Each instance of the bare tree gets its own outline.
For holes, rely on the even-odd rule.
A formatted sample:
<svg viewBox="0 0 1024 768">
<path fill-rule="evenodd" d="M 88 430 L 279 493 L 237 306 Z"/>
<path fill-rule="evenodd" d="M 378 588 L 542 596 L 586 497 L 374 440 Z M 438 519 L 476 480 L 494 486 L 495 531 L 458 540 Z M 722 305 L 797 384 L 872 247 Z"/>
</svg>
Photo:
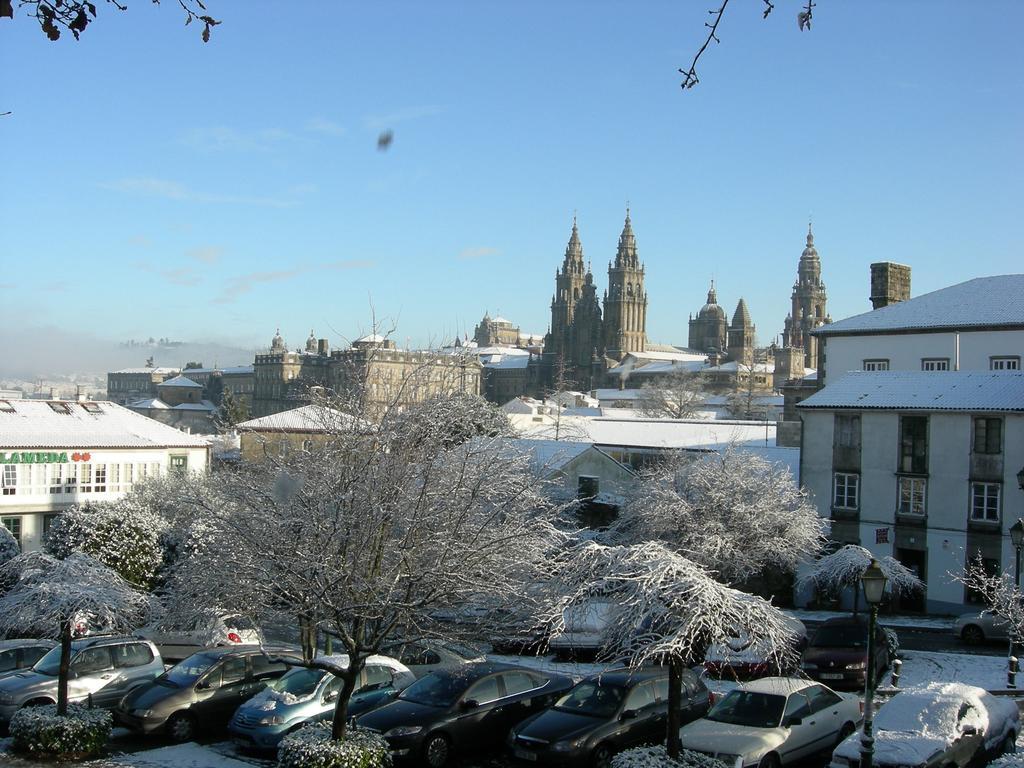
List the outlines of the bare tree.
<svg viewBox="0 0 1024 768">
<path fill-rule="evenodd" d="M 0 0 L 0 17 L 14 18 L 14 1 L 20 8 L 28 6 L 27 13 L 36 19 L 42 31 L 52 42 L 60 38 L 62 29 L 69 31 L 78 39 L 80 35 L 97 16 L 96 4 L 87 0 Z M 194 20 L 204 26 L 201 35 L 204 42 L 209 42 L 211 28 L 222 23 L 208 15 L 203 0 L 175 0 L 185 14 L 185 24 L 189 26 Z M 127 4 L 123 4 L 117 0 L 106 0 L 106 3 L 121 11 L 127 10 Z M 161 0 L 152 0 L 152 4 L 159 4 Z"/>
<path fill-rule="evenodd" d="M 954 580 L 960 583 L 977 594 L 985 604 L 985 610 L 1005 622 L 1010 640 L 1011 654 L 1013 645 L 1024 642 L 1024 594 L 1008 572 L 993 573 L 985 568 L 984 561 L 980 555 L 968 561 L 962 574 L 951 574 Z"/>
<path fill-rule="evenodd" d="M 339 429 L 314 449 L 220 475 L 216 498 L 196 501 L 196 514 L 205 522 L 206 551 L 186 562 L 175 574 L 174 599 L 201 605 L 248 605 L 260 616 L 284 615 L 305 617 L 313 626 L 336 637 L 350 663 L 342 670 L 315 657 L 304 662 L 311 667 L 328 668 L 344 681 L 333 718 L 333 737 L 344 736 L 349 700 L 366 659 L 397 638 L 451 637 L 455 629 L 443 619 L 472 605 L 499 607 L 522 599 L 522 585 L 539 578 L 553 542 L 560 540 L 527 456 L 512 452 L 500 438 L 479 437 L 452 446 L 452 414 L 449 404 L 438 400 L 434 418 L 401 419 L 386 412 L 375 429 Z"/>
<path fill-rule="evenodd" d="M 701 409 L 707 397 L 705 382 L 700 372 L 679 370 L 646 383 L 641 388 L 638 408 L 643 415 L 655 418 L 683 419 L 692 417 Z"/>
<path fill-rule="evenodd" d="M 26 553 L 13 559 L 0 568 L 0 581 L 13 585 L 0 599 L 0 634 L 30 634 L 59 640 L 61 651 L 58 678 L 57 715 L 67 714 L 70 653 L 75 622 L 87 620 L 91 625 L 113 631 L 127 631 L 144 623 L 152 608 L 150 597 L 132 587 L 113 571 L 84 553 L 76 552 L 61 561 L 41 553 Z"/>
<path fill-rule="evenodd" d="M 898 561 L 889 556 L 877 558 L 866 548 L 856 545 L 845 545 L 836 551 L 817 560 L 812 567 L 800 576 L 797 581 L 797 588 L 811 586 L 826 593 L 837 594 L 849 587 L 854 588 L 854 615 L 858 612 L 861 577 L 873 559 L 877 560 L 879 566 L 887 578 L 890 590 L 896 594 L 905 594 L 923 589 L 924 585 L 916 575 Z"/>
</svg>

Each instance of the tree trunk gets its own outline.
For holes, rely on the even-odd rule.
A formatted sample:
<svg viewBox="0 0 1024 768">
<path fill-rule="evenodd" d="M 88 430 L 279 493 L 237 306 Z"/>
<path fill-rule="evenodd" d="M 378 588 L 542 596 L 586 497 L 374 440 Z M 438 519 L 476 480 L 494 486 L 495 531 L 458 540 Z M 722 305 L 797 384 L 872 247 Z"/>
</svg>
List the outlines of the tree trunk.
<svg viewBox="0 0 1024 768">
<path fill-rule="evenodd" d="M 61 622 L 60 641 L 61 650 L 59 667 L 58 680 L 57 715 L 66 715 L 68 704 L 68 687 L 72 634 L 71 619 L 69 618 Z"/>
<path fill-rule="evenodd" d="M 302 652 L 303 660 L 308 663 L 312 661 L 316 654 L 316 646 L 317 632 L 310 618 L 306 614 L 302 614 L 298 617 L 299 621 L 300 644 Z"/>
<path fill-rule="evenodd" d="M 364 665 L 362 661 L 352 663 L 350 654 L 350 666 L 342 676 L 343 684 L 336 702 L 332 725 L 332 738 L 336 740 L 342 739 L 346 733 L 349 703 Z"/>
<path fill-rule="evenodd" d="M 680 744 L 679 733 L 681 725 L 681 702 L 682 672 L 683 666 L 682 661 L 673 657 L 669 662 L 668 714 L 667 723 L 667 753 L 672 758 L 679 758 Z"/>
</svg>

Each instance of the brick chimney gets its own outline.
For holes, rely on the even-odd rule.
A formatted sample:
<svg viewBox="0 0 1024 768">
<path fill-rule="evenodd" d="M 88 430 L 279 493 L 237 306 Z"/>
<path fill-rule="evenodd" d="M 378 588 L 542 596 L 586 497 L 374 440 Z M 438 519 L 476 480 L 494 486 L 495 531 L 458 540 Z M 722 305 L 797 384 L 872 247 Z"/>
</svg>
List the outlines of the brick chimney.
<svg viewBox="0 0 1024 768">
<path fill-rule="evenodd" d="M 909 299 L 911 290 L 911 266 L 890 262 L 879 262 L 870 265 L 871 277 L 871 293 L 870 298 L 874 310 Z"/>
</svg>

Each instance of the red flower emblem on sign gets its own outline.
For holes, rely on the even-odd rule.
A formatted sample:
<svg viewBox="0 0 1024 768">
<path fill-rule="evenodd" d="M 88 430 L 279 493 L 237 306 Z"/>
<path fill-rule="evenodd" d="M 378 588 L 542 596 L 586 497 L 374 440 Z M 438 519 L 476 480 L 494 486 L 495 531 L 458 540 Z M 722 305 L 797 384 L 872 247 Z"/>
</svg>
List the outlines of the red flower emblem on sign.
<svg viewBox="0 0 1024 768">
<path fill-rule="evenodd" d="M 91 453 L 87 452 L 85 452 L 81 454 L 81 460 L 84 461 L 89 461 L 91 458 Z"/>
<path fill-rule="evenodd" d="M 71 457 L 73 462 L 77 462 L 81 460 L 81 454 L 77 452 L 74 452 Z"/>
</svg>

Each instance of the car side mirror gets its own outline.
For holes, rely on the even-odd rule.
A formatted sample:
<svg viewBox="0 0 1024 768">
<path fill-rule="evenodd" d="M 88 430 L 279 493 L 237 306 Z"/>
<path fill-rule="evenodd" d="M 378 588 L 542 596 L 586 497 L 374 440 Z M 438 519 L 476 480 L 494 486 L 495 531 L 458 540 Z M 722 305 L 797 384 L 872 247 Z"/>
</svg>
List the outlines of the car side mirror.
<svg viewBox="0 0 1024 768">
<path fill-rule="evenodd" d="M 977 728 L 973 725 L 964 725 L 961 730 L 961 733 L 965 736 L 972 736 L 977 735 Z"/>
<path fill-rule="evenodd" d="M 786 719 L 785 726 L 788 727 L 798 726 L 802 724 L 802 718 L 798 716 L 791 716 Z"/>
<path fill-rule="evenodd" d="M 622 712 L 620 716 L 620 720 L 626 720 L 635 719 L 637 716 L 637 711 L 634 709 L 627 709 Z"/>
<path fill-rule="evenodd" d="M 199 682 L 195 685 L 195 690 L 207 690 L 210 686 L 208 681 L 204 680 Z"/>
<path fill-rule="evenodd" d="M 479 702 L 474 699 L 465 699 L 460 703 L 460 707 L 465 710 L 474 709 L 479 706 Z"/>
<path fill-rule="evenodd" d="M 323 699 L 323 703 L 331 703 L 336 701 L 339 697 L 339 692 L 335 690 L 333 691 L 329 691 L 324 694 Z"/>
</svg>

